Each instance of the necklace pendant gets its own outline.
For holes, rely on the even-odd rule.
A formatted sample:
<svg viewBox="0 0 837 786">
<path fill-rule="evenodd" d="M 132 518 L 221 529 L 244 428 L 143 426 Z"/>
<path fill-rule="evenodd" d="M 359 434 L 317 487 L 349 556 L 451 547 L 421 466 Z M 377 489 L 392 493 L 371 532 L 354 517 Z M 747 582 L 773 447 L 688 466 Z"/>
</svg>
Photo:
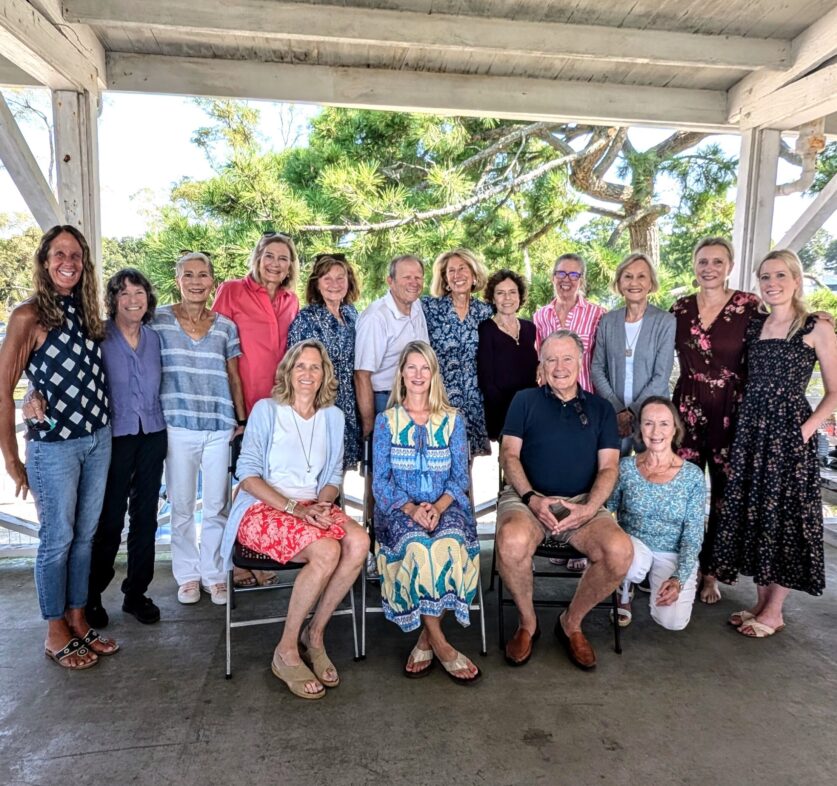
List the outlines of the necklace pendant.
<svg viewBox="0 0 837 786">
<path fill-rule="evenodd" d="M 633 352 L 632 348 L 628 347 L 625 350 L 625 356 L 628 357 L 632 357 L 633 353 Z"/>
</svg>

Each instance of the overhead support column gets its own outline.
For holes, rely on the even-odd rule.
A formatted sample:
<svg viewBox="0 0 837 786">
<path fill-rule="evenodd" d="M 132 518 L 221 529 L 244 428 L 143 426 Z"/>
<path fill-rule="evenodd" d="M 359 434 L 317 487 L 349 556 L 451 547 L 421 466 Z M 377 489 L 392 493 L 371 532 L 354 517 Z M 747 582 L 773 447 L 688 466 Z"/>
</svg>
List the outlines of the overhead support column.
<svg viewBox="0 0 837 786">
<path fill-rule="evenodd" d="M 754 287 L 753 274 L 755 267 L 770 249 L 780 143 L 780 132 L 772 129 L 749 129 L 742 132 L 733 241 L 737 257 L 737 261 L 732 274 L 732 286 L 742 290 L 749 290 Z"/>
<path fill-rule="evenodd" d="M 99 273 L 101 273 L 101 233 L 97 122 L 99 94 L 87 91 L 83 92 L 58 90 L 53 92 L 53 114 L 57 173 L 58 201 L 67 223 L 76 226 L 85 236 L 90 246 Z"/>
</svg>

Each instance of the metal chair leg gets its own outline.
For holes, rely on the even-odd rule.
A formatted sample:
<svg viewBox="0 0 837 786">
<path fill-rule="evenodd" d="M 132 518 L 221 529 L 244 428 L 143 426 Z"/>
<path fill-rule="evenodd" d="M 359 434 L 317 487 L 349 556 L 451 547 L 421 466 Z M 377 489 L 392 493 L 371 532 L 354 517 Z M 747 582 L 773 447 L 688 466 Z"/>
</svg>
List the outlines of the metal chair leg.
<svg viewBox="0 0 837 786">
<path fill-rule="evenodd" d="M 225 614 L 226 618 L 225 623 L 225 637 L 226 651 L 225 674 L 226 679 L 231 679 L 231 617 L 234 591 L 233 570 L 228 571 L 227 586 L 227 598 Z"/>
<path fill-rule="evenodd" d="M 487 655 L 487 644 L 484 601 L 483 587 L 481 576 L 478 581 L 479 613 L 480 619 L 481 641 L 481 649 L 480 654 L 484 656 Z"/>
<path fill-rule="evenodd" d="M 490 581 L 488 589 L 489 592 L 494 590 L 496 570 L 496 534 L 495 539 L 492 546 L 492 557 L 491 564 Z"/>
<path fill-rule="evenodd" d="M 361 627 L 360 650 L 360 659 L 365 659 L 366 655 L 366 629 L 367 607 L 367 578 L 366 563 L 364 559 L 364 564 L 361 573 Z"/>
<path fill-rule="evenodd" d="M 621 639 L 621 627 L 619 626 L 618 603 L 618 591 L 613 592 L 612 599 L 614 626 L 614 641 L 615 639 L 614 649 L 617 654 L 622 654 Z"/>
<path fill-rule="evenodd" d="M 503 584 L 502 579 L 498 574 L 497 587 L 498 594 L 497 598 L 498 604 L 498 625 L 499 647 L 504 652 L 505 644 L 504 609 L 503 598 Z"/>
<path fill-rule="evenodd" d="M 353 584 L 350 588 L 349 593 L 351 612 L 352 627 L 354 650 L 354 660 L 357 661 L 360 659 L 359 643 L 357 625 L 357 621 L 355 597 L 355 588 Z"/>
</svg>

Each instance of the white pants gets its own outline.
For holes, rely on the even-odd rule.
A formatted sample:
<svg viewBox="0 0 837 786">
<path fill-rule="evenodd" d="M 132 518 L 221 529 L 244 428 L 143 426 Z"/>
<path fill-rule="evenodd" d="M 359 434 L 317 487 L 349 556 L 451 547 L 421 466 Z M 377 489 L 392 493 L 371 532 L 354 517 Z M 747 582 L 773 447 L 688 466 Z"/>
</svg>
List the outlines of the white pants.
<svg viewBox="0 0 837 786">
<path fill-rule="evenodd" d="M 171 508 L 171 547 L 173 575 L 178 585 L 194 580 L 200 581 L 206 586 L 227 581 L 220 554 L 220 546 L 228 512 L 228 477 L 229 443 L 232 431 L 206 431 L 167 427 L 168 449 L 165 468 L 167 492 Z M 195 518 L 198 473 L 202 471 L 202 518 L 200 546 L 198 546 Z"/>
<path fill-rule="evenodd" d="M 623 598 L 627 593 L 628 582 L 638 584 L 648 575 L 650 586 L 650 612 L 653 620 L 668 630 L 683 630 L 690 620 L 697 587 L 697 565 L 684 584 L 676 601 L 669 606 L 657 606 L 656 599 L 661 585 L 675 573 L 679 554 L 675 553 L 651 551 L 642 541 L 630 535 L 634 548 L 634 558 L 625 580 Z"/>
</svg>

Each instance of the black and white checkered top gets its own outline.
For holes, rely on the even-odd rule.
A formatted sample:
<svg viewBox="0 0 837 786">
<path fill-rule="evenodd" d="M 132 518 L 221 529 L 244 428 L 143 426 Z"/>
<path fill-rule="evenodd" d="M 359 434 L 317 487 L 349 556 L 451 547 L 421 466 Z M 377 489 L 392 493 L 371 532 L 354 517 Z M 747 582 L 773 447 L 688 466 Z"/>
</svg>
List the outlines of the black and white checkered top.
<svg viewBox="0 0 837 786">
<path fill-rule="evenodd" d="M 46 400 L 48 417 L 57 422 L 51 430 L 27 429 L 26 438 L 49 442 L 69 440 L 90 434 L 109 424 L 109 404 L 104 366 L 102 360 L 100 343 L 86 338 L 72 295 L 60 298 L 65 317 L 65 324 L 50 330 L 44 343 L 31 355 L 26 371 L 27 376 L 35 388 Z"/>
</svg>

